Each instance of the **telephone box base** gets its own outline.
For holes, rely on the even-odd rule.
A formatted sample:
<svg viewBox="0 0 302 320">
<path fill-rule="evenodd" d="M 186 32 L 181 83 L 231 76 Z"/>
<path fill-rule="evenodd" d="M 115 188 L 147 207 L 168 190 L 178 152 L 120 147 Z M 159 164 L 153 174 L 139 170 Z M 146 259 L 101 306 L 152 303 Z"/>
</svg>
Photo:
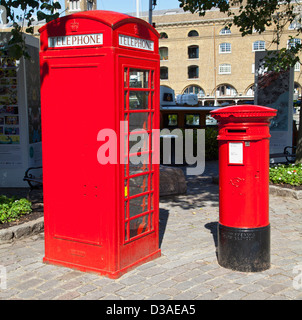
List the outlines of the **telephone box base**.
<svg viewBox="0 0 302 320">
<path fill-rule="evenodd" d="M 270 268 L 270 225 L 264 227 L 254 228 L 237 228 L 224 226 L 219 223 L 218 226 L 218 263 L 223 267 L 237 271 L 248 272 L 257 272 L 266 270 Z"/>
<path fill-rule="evenodd" d="M 95 268 L 78 264 L 64 261 L 60 261 L 58 260 L 45 257 L 43 259 L 43 263 L 48 264 L 65 267 L 85 272 L 97 273 L 97 274 L 105 276 L 112 279 L 116 279 L 120 277 L 124 274 L 133 269 L 145 263 L 155 259 L 161 256 L 161 251 L 159 248 L 158 250 L 147 256 L 124 268 L 114 271 L 110 271 L 102 269 Z"/>
</svg>

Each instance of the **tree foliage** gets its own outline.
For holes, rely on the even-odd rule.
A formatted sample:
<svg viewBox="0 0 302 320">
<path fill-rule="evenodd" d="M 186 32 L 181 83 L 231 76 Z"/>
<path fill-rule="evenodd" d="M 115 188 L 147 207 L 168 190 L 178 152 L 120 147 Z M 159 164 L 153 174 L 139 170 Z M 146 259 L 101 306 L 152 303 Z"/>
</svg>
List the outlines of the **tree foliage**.
<svg viewBox="0 0 302 320">
<path fill-rule="evenodd" d="M 23 35 L 24 30 L 27 33 L 33 34 L 34 31 L 33 24 L 37 17 L 38 21 L 44 20 L 48 22 L 58 17 L 60 13 L 56 12 L 61 8 L 60 3 L 55 1 L 49 0 L 43 0 L 39 1 L 33 0 L 0 0 L 0 4 L 6 8 L 7 18 L 8 22 L 12 22 L 11 38 L 5 49 L 9 49 L 10 55 L 19 60 L 21 56 L 29 57 L 26 49 L 25 42 Z"/>
</svg>

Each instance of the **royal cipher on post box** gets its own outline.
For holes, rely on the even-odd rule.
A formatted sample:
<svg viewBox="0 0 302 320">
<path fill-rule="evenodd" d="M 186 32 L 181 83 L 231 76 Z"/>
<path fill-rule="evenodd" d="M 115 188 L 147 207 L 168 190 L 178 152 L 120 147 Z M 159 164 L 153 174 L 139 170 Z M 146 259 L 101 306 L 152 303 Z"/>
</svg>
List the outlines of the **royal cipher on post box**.
<svg viewBox="0 0 302 320">
<path fill-rule="evenodd" d="M 242 105 L 222 108 L 210 112 L 212 116 L 218 120 L 219 168 L 219 213 L 218 236 L 218 261 L 221 266 L 235 270 L 250 272 L 261 271 L 270 268 L 270 234 L 269 211 L 269 142 L 270 134 L 269 129 L 270 119 L 276 115 L 277 111 L 266 107 L 250 105 Z"/>
<path fill-rule="evenodd" d="M 45 219 L 45 253 L 44 262 L 75 268 L 84 271 L 90 271 L 116 278 L 137 265 L 160 256 L 158 226 L 159 204 L 159 168 L 158 161 L 153 161 L 160 141 L 150 133 L 155 129 L 159 129 L 159 74 L 158 33 L 151 25 L 140 19 L 120 13 L 105 11 L 87 11 L 66 16 L 50 22 L 40 29 L 40 55 L 42 122 L 44 199 Z M 139 148 L 134 148 L 140 140 Z"/>
</svg>

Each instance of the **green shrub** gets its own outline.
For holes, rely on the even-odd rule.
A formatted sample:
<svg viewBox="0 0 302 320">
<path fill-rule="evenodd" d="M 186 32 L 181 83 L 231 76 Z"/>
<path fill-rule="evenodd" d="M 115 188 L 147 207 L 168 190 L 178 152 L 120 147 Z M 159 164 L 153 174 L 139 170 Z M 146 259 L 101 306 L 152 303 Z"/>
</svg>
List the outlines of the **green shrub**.
<svg viewBox="0 0 302 320">
<path fill-rule="evenodd" d="M 217 128 L 207 127 L 205 130 L 205 160 L 217 160 L 218 158 L 218 143 L 217 138 L 218 132 Z"/>
<path fill-rule="evenodd" d="M 0 195 L 0 223 L 3 223 L 17 220 L 20 216 L 30 213 L 32 211 L 31 202 L 28 200 L 24 198 L 18 199 L 14 197 L 9 198 L 9 197 L 2 195 Z"/>
<path fill-rule="evenodd" d="M 278 164 L 276 165 L 272 165 L 269 170 L 269 177 L 271 182 L 275 184 L 289 184 L 294 186 L 298 186 L 302 185 L 302 164 L 294 165 L 296 164 L 283 165 L 285 164 Z"/>
</svg>

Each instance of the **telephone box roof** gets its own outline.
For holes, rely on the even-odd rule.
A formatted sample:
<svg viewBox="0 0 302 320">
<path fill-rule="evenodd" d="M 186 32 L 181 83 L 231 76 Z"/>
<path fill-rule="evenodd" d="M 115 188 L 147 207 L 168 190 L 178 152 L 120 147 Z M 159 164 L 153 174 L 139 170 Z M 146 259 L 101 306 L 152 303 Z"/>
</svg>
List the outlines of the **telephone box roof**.
<svg viewBox="0 0 302 320">
<path fill-rule="evenodd" d="M 159 38 L 159 33 L 148 23 L 144 20 L 125 14 L 117 12 L 104 10 L 88 10 L 90 11 L 85 11 L 64 16 L 51 21 L 40 28 L 39 31 L 41 33 L 45 30 L 52 27 L 57 26 L 62 23 L 67 23 L 65 22 L 71 19 L 80 18 L 95 20 L 107 25 L 113 29 L 115 29 L 127 23 L 137 23 L 143 25 L 149 29 Z"/>
</svg>

